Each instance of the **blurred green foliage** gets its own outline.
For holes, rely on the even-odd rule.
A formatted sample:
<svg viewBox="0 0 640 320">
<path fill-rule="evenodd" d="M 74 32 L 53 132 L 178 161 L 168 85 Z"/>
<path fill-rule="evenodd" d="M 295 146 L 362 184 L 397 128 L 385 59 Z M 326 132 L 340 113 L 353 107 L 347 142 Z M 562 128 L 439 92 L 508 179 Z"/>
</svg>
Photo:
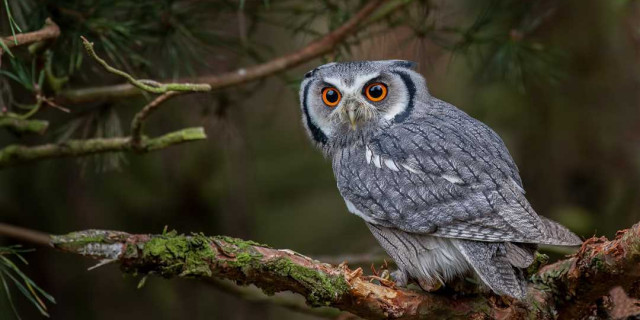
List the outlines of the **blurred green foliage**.
<svg viewBox="0 0 640 320">
<path fill-rule="evenodd" d="M 599 1 L 595 0 L 541 1 L 493 0 L 417 1 L 391 1 L 387 8 L 391 14 L 373 16 L 365 28 L 333 53 L 277 77 L 200 96 L 181 97 L 170 103 L 147 125 L 151 134 L 197 123 L 206 127 L 209 140 L 142 156 L 116 155 L 47 161 L 0 171 L 0 220 L 57 234 L 91 227 L 157 234 L 167 225 L 180 231 L 237 236 L 314 256 L 374 252 L 380 249 L 360 219 L 347 213 L 337 191 L 329 162 L 309 144 L 300 122 L 297 89 L 301 74 L 327 60 L 406 59 L 417 61 L 433 95 L 450 102 L 491 126 L 503 137 L 521 171 L 529 200 L 538 213 L 560 221 L 586 238 L 594 234 L 610 236 L 640 220 L 640 125 L 640 36 L 640 6 L 637 1 Z M 0 34 L 9 35 L 17 25 L 24 31 L 38 30 L 48 15 L 61 26 L 62 35 L 47 51 L 32 54 L 20 47 L 3 56 L 0 83 L 0 104 L 9 110 L 22 113 L 20 106 L 33 104 L 33 91 L 42 71 L 46 76 L 41 90 L 54 97 L 61 87 L 52 84 L 49 75 L 62 80 L 66 90 L 121 82 L 84 59 L 79 35 L 95 40 L 98 55 L 139 77 L 163 79 L 193 75 L 217 74 L 258 63 L 297 49 L 347 20 L 365 1 L 225 1 L 150 0 L 122 1 L 93 0 L 8 1 L 16 25 L 1 11 Z M 59 300 L 49 309 L 53 318 L 129 319 L 222 318 L 228 319 L 301 318 L 299 314 L 264 305 L 254 305 L 213 290 L 205 284 L 149 278 L 142 289 L 136 290 L 138 279 L 124 278 L 110 265 L 87 273 L 90 262 L 46 250 L 30 254 L 28 275 Z M 0 132 L 0 145 L 17 142 L 29 144 L 123 134 L 122 119 L 129 119 L 149 97 L 71 105 L 70 115 L 48 107 L 33 116 L 51 121 L 53 127 L 43 137 L 23 136 Z M 24 318 L 38 318 L 37 310 L 28 307 L 26 299 L 13 299 Z M 10 310 L 7 300 L 0 298 L 0 310 Z"/>
</svg>

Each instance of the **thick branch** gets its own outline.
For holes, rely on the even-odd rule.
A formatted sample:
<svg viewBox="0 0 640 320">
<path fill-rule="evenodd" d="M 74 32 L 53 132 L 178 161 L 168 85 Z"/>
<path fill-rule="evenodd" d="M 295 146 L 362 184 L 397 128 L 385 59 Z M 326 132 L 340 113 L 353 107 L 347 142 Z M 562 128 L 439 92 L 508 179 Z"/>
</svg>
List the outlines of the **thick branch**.
<svg viewBox="0 0 640 320">
<path fill-rule="evenodd" d="M 369 2 L 346 23 L 318 40 L 297 51 L 249 68 L 245 68 L 215 76 L 204 76 L 193 79 L 185 79 L 181 82 L 209 83 L 212 89 L 220 89 L 260 79 L 304 63 L 331 51 L 351 34 L 358 30 L 358 26 L 372 14 L 385 0 L 374 0 Z M 141 94 L 134 85 L 128 84 L 63 91 L 58 98 L 62 104 L 80 103 L 103 99 L 121 98 Z"/>
<path fill-rule="evenodd" d="M 571 319 L 583 318 L 594 312 L 610 312 L 594 302 L 621 285 L 635 298 L 640 269 L 640 223 L 630 229 L 619 232 L 615 239 L 594 238 L 587 240 L 574 256 L 545 267 L 533 275 L 527 300 L 519 301 L 490 294 L 433 294 L 379 285 L 371 282 L 369 278 L 344 266 L 332 266 L 288 250 L 278 250 L 258 243 L 222 236 L 208 237 L 201 234 L 179 235 L 173 232 L 156 235 L 134 235 L 117 231 L 91 230 L 51 237 L 51 245 L 60 250 L 104 261 L 118 262 L 125 272 L 137 274 L 157 274 L 165 277 L 226 278 L 242 284 L 254 284 L 267 293 L 291 291 L 302 295 L 310 306 L 330 306 L 369 319 L 396 318 L 410 319 L 421 318 L 521 319 L 526 318 L 550 319 L 557 317 Z M 0 235 L 16 236 L 16 232 L 7 234 L 0 224 Z M 28 241 L 28 237 L 19 237 Z"/>
<path fill-rule="evenodd" d="M 542 288 L 552 290 L 554 300 L 558 302 L 557 308 L 562 319 L 579 319 L 588 316 L 588 312 L 592 311 L 591 304 L 602 296 L 607 295 L 612 288 L 619 285 L 628 292 L 640 279 L 640 224 L 636 224 L 632 228 L 617 232 L 616 239 L 609 241 L 603 237 L 597 238 L 593 237 L 584 242 L 578 253 L 573 257 L 544 267 L 536 277 L 536 281 L 542 284 Z"/>
<path fill-rule="evenodd" d="M 198 234 L 187 236 L 170 233 L 162 235 L 133 235 L 116 231 L 89 230 L 61 236 L 52 236 L 52 245 L 61 250 L 101 260 L 118 261 L 126 272 L 138 274 L 154 273 L 167 277 L 216 277 L 230 279 L 242 284 L 253 284 L 268 293 L 288 290 L 302 295 L 311 306 L 332 306 L 366 318 L 380 319 L 390 317 L 414 318 L 420 315 L 438 314 L 461 317 L 482 313 L 487 300 L 481 297 L 462 298 L 453 300 L 445 296 L 429 295 L 404 289 L 395 289 L 374 284 L 355 274 L 345 266 L 337 267 L 319 262 L 289 250 L 279 250 L 249 241 L 226 237 L 208 237 Z"/>
<path fill-rule="evenodd" d="M 131 137 L 101 138 L 88 139 L 84 140 L 72 140 L 60 143 L 35 146 L 11 145 L 0 150 L 0 168 L 2 168 L 33 161 L 53 158 L 72 157 L 111 152 L 127 151 L 140 152 L 147 152 L 165 148 L 177 144 L 192 141 L 206 139 L 206 135 L 203 128 L 199 127 L 188 128 L 166 134 L 156 138 L 147 138 L 143 137 L 137 146 L 133 145 Z"/>
</svg>

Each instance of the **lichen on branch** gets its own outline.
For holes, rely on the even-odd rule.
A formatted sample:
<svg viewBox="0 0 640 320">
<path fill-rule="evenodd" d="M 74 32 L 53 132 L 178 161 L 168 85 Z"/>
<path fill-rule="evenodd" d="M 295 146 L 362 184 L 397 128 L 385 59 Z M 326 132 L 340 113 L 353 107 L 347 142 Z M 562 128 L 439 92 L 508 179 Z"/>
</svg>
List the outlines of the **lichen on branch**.
<svg viewBox="0 0 640 320">
<path fill-rule="evenodd" d="M 346 265 L 334 266 L 307 257 L 289 250 L 279 250 L 255 242 L 222 236 L 209 237 L 202 234 L 181 235 L 174 231 L 157 235 L 137 235 L 116 231 L 90 230 L 52 237 L 51 244 L 58 249 L 96 259 L 120 263 L 124 272 L 140 275 L 155 274 L 165 277 L 214 278 L 230 279 L 240 284 L 254 284 L 268 294 L 283 291 L 291 291 L 302 295 L 310 306 L 330 306 L 369 319 L 397 318 L 410 319 L 435 317 L 461 319 L 483 319 L 487 318 L 506 319 L 536 318 L 541 319 L 589 317 L 593 312 L 609 312 L 595 301 L 609 294 L 612 288 L 619 286 L 629 291 L 634 288 L 640 277 L 640 223 L 630 229 L 619 232 L 615 240 L 609 241 L 603 238 L 588 239 L 575 255 L 537 270 L 532 269 L 532 281 L 527 298 L 522 301 L 497 296 L 491 293 L 430 293 L 374 283 L 371 278 L 349 269 Z M 545 258 L 541 255 L 539 262 L 544 263 Z"/>
<path fill-rule="evenodd" d="M 206 135 L 203 128 L 199 127 L 187 128 L 173 132 L 154 138 L 149 138 L 143 137 L 139 143 L 135 147 L 130 137 L 99 138 L 79 140 L 71 140 L 64 142 L 40 145 L 36 146 L 10 145 L 0 150 L 0 169 L 25 163 L 47 159 L 67 157 L 77 157 L 101 153 L 129 151 L 133 152 L 142 153 L 162 149 L 177 144 L 193 141 L 206 139 Z"/>
</svg>

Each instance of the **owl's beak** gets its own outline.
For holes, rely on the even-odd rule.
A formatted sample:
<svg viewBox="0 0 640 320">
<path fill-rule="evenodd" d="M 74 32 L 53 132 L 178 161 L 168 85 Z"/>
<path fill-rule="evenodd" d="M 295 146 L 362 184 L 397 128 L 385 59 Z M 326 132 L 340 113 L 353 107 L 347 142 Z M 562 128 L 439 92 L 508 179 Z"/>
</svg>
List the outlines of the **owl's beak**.
<svg viewBox="0 0 640 320">
<path fill-rule="evenodd" d="M 348 117 L 350 124 L 351 129 L 355 131 L 357 127 L 358 119 L 357 109 L 361 107 L 359 102 L 357 100 L 353 100 L 349 99 L 345 103 L 343 111 L 344 115 Z"/>
<path fill-rule="evenodd" d="M 357 126 L 356 123 L 356 115 L 354 110 L 353 109 L 349 109 L 351 110 L 348 110 L 348 114 L 351 125 L 351 129 L 355 131 Z"/>
</svg>

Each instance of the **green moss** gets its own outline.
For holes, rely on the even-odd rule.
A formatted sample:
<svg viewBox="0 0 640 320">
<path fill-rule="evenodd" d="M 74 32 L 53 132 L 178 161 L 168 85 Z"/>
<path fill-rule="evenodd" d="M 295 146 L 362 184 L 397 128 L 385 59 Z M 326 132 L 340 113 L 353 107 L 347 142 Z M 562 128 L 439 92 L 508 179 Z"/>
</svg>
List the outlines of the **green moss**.
<svg viewBox="0 0 640 320">
<path fill-rule="evenodd" d="M 138 253 L 137 246 L 133 244 L 127 244 L 125 249 L 124 256 L 125 259 L 129 259 L 136 258 L 138 257 Z"/>
<path fill-rule="evenodd" d="M 313 306 L 324 306 L 329 305 L 340 296 L 346 293 L 349 289 L 349 285 L 343 277 L 339 276 L 331 276 L 324 273 L 295 264 L 289 258 L 280 258 L 268 263 L 265 267 L 275 274 L 282 277 L 291 277 L 306 288 L 309 292 L 307 295 L 307 302 Z"/>
<path fill-rule="evenodd" d="M 628 259 L 635 261 L 640 261 L 640 238 L 637 237 L 635 231 L 634 233 L 631 229 L 623 235 L 622 241 L 627 244 L 626 253 Z"/>
<path fill-rule="evenodd" d="M 531 276 L 535 275 L 539 270 L 541 268 L 548 263 L 549 259 L 548 255 L 535 252 L 534 260 L 532 264 L 527 268 L 527 273 L 530 277 Z"/>
<path fill-rule="evenodd" d="M 543 273 L 536 273 L 531 276 L 531 280 L 534 284 L 539 290 L 548 291 L 554 291 L 558 288 L 556 288 L 557 279 L 565 275 L 568 271 L 572 264 L 572 260 L 567 259 L 554 266 L 555 267 Z"/>
<path fill-rule="evenodd" d="M 258 246 L 268 248 L 270 248 L 270 246 L 253 241 L 230 237 L 228 236 L 215 236 L 214 239 L 223 241 L 229 244 L 231 244 L 242 250 L 247 248 L 251 246 Z"/>
<path fill-rule="evenodd" d="M 201 235 L 194 235 L 190 236 L 178 235 L 172 231 L 163 235 L 154 237 L 146 243 L 142 249 L 142 259 L 153 259 L 159 267 L 157 271 L 165 277 L 178 276 L 211 276 L 211 272 L 210 263 L 214 261 L 216 254 L 210 245 L 211 238 Z"/>
</svg>

